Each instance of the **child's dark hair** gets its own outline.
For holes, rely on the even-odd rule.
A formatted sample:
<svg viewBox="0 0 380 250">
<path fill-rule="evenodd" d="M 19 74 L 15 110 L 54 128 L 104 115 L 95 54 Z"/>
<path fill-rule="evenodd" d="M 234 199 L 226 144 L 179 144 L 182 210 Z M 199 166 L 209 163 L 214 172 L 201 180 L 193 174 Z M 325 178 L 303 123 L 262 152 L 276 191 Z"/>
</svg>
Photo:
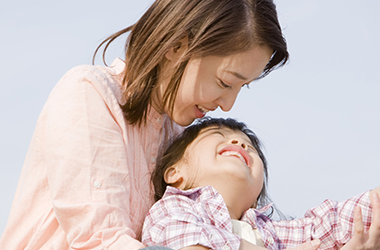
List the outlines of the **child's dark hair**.
<svg viewBox="0 0 380 250">
<path fill-rule="evenodd" d="M 247 135 L 257 152 L 263 163 L 264 175 L 264 180 L 263 187 L 259 195 L 257 203 L 258 207 L 268 204 L 270 200 L 267 194 L 267 182 L 268 178 L 267 163 L 266 159 L 261 149 L 261 144 L 255 133 L 252 131 L 243 123 L 230 118 L 225 119 L 223 118 L 216 118 L 206 117 L 197 121 L 192 125 L 186 128 L 180 135 L 173 139 L 168 147 L 164 151 L 159 154 L 156 167 L 152 174 L 152 180 L 154 187 L 155 193 L 154 197 L 156 202 L 161 199 L 168 185 L 164 180 L 165 171 L 182 159 L 187 148 L 194 140 L 202 130 L 208 127 L 215 126 L 219 128 L 227 128 L 236 131 L 240 131 Z"/>
</svg>

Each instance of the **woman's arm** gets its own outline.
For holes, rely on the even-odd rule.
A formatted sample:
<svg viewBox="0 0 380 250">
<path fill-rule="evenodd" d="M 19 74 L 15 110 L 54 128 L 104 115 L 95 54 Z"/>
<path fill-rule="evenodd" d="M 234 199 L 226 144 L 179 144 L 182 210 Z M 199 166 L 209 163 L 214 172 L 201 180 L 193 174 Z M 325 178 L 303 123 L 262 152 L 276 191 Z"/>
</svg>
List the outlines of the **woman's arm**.
<svg viewBox="0 0 380 250">
<path fill-rule="evenodd" d="M 200 245 L 193 245 L 195 246 L 190 246 L 182 248 L 180 249 L 183 250 L 209 250 L 211 249 Z"/>
<path fill-rule="evenodd" d="M 295 248 L 290 249 L 292 250 L 316 250 L 318 249 L 320 245 L 320 241 L 319 240 L 315 240 L 311 242 L 309 242 L 303 243 L 303 244 Z M 242 238 L 239 250 L 266 250 L 266 248 L 254 245 L 251 243 L 243 239 Z M 197 246 L 190 246 L 183 248 L 180 249 L 182 250 L 207 250 L 211 249 L 200 245 L 195 245 Z"/>
<path fill-rule="evenodd" d="M 44 160 L 38 164 L 44 164 L 46 171 L 55 215 L 66 236 L 70 248 L 81 249 L 93 249 L 99 247 L 105 247 L 109 249 L 137 249 L 143 245 L 135 239 L 136 235 L 132 229 L 132 222 L 130 218 L 131 186 L 127 152 L 122 130 L 123 126 L 116 113 L 118 104 L 116 98 L 110 94 L 111 90 L 100 81 L 101 77 L 96 75 L 93 68 L 85 69 L 80 68 L 72 71 L 61 80 L 52 92 L 40 118 L 43 122 L 38 125 L 41 134 L 40 139 L 40 150 L 44 153 Z"/>
<path fill-rule="evenodd" d="M 312 241 L 306 242 L 294 248 L 286 249 L 287 250 L 317 250 L 319 247 L 321 242 L 318 240 L 314 240 Z M 239 250 L 265 250 L 266 248 L 254 245 L 251 243 L 243 239 L 242 238 Z"/>
</svg>

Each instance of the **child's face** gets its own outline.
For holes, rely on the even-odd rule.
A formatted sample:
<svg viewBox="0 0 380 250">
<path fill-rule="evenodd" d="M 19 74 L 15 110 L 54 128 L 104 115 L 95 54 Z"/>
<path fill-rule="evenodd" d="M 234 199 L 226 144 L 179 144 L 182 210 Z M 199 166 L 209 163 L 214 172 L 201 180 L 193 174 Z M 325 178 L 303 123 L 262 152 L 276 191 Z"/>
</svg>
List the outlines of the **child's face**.
<svg viewBox="0 0 380 250">
<path fill-rule="evenodd" d="M 191 188 L 212 185 L 223 197 L 228 205 L 227 197 L 241 197 L 241 203 L 245 203 L 249 209 L 257 200 L 263 186 L 264 176 L 263 163 L 248 137 L 242 131 L 234 131 L 227 128 L 210 127 L 201 131 L 197 138 L 190 144 L 185 153 L 184 159 L 179 163 L 181 171 L 184 171 L 183 185 L 188 186 L 192 184 Z"/>
</svg>

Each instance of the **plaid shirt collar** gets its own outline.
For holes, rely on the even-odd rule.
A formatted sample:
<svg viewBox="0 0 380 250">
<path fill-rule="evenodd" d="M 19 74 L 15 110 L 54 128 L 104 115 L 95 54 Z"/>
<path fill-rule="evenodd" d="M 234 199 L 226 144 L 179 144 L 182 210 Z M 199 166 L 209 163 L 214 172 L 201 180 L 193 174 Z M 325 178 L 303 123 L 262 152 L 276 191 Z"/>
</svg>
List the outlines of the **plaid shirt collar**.
<svg viewBox="0 0 380 250">
<path fill-rule="evenodd" d="M 231 219 L 230 216 L 222 216 L 226 219 L 221 220 L 219 215 L 223 214 L 224 215 L 229 214 L 227 207 L 222 197 L 215 188 L 211 186 L 199 187 L 191 189 L 185 190 L 178 189 L 168 185 L 163 198 L 173 195 L 180 195 L 185 196 L 190 199 L 198 203 L 204 204 L 204 208 L 206 208 L 207 213 L 210 218 L 219 225 L 215 225 L 221 228 L 231 231 L 232 229 Z M 256 221 L 257 221 L 257 217 L 262 216 L 272 207 L 273 203 L 257 209 L 251 208 L 244 212 L 240 220 L 244 221 L 250 224 L 253 228 L 257 228 Z M 218 219 L 214 218 L 218 215 Z"/>
</svg>

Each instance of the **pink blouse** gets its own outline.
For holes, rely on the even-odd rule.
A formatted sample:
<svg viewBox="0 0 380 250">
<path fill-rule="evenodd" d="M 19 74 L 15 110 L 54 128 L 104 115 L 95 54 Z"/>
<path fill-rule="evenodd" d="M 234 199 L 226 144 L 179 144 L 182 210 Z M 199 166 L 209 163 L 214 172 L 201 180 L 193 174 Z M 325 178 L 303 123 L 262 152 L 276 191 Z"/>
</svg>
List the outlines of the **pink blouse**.
<svg viewBox="0 0 380 250">
<path fill-rule="evenodd" d="M 60 80 L 50 95 L 40 115 L 23 168 L 7 226 L 0 240 L 0 249 L 116 249 L 137 249 L 143 246 L 140 242 L 142 224 L 146 214 L 153 202 L 153 193 L 150 181 L 150 174 L 154 167 L 159 146 L 171 136 L 181 131 L 181 127 L 171 122 L 167 115 L 161 115 L 151 108 L 146 126 L 140 128 L 128 124 L 119 105 L 123 101 L 121 93 L 121 74 L 125 65 L 122 60 L 116 59 L 110 67 L 92 66 L 79 66 L 72 69 Z"/>
</svg>

